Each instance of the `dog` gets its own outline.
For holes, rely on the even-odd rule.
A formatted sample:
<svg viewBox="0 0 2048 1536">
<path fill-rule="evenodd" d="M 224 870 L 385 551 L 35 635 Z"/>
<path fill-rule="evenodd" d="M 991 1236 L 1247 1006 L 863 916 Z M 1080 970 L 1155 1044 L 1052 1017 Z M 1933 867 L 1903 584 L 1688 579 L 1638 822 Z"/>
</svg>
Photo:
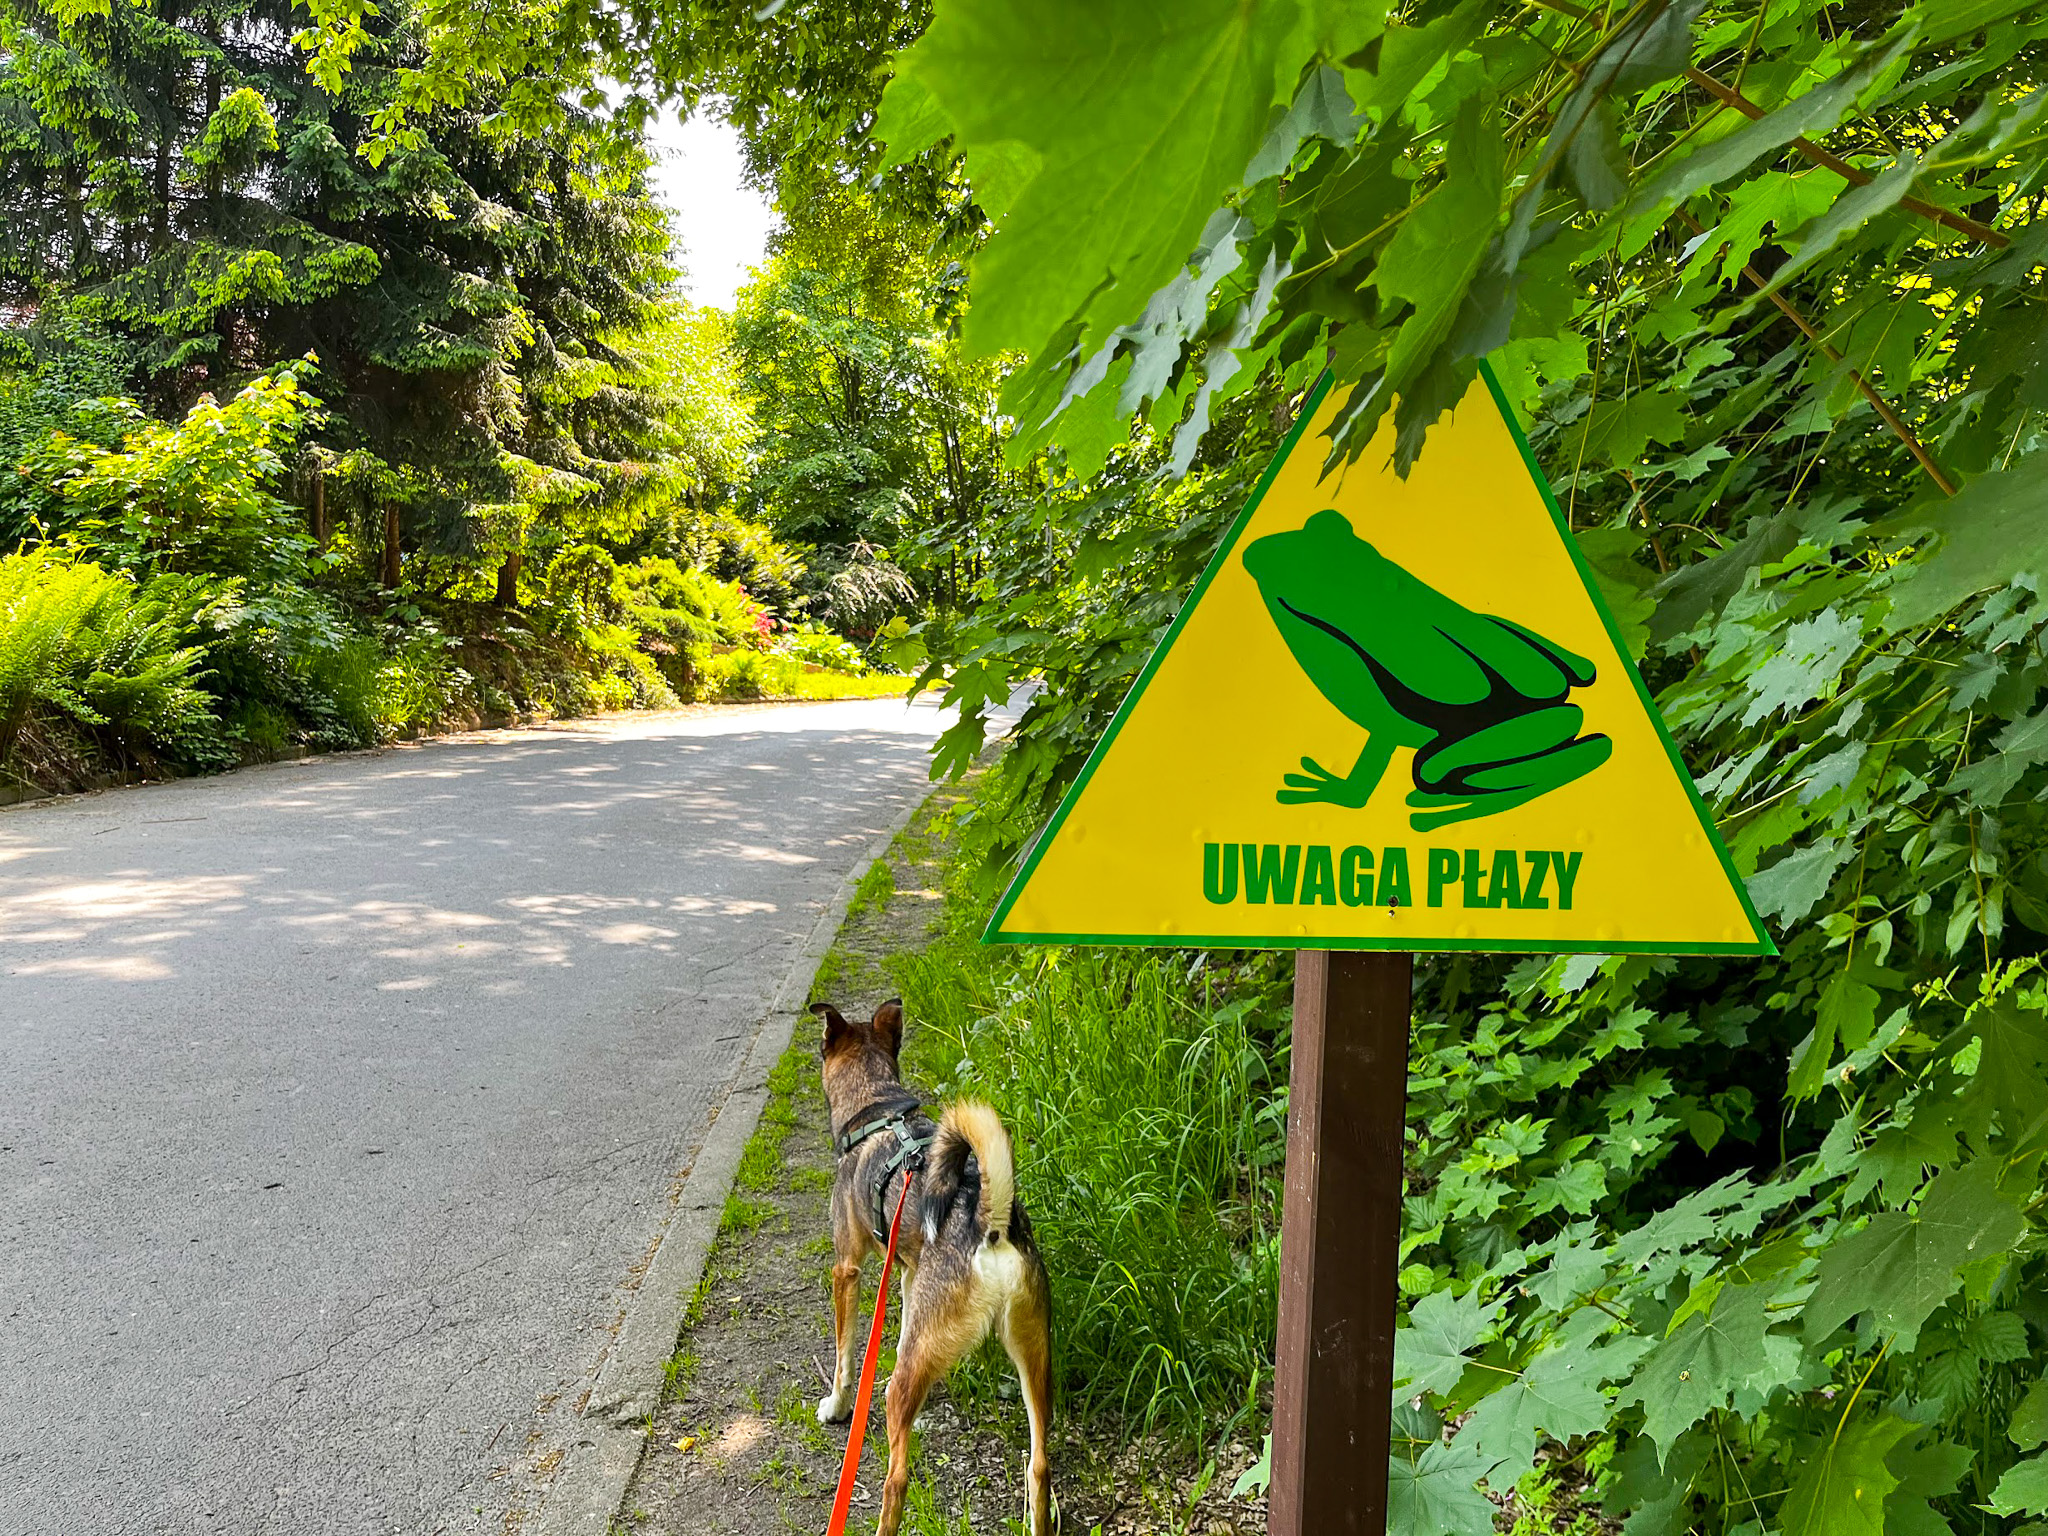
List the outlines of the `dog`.
<svg viewBox="0 0 2048 1536">
<path fill-rule="evenodd" d="M 898 1236 L 903 1301 L 897 1360 L 885 1391 L 889 1460 L 877 1536 L 897 1536 L 908 1478 L 909 1432 L 931 1387 L 992 1331 L 998 1333 L 1015 1367 L 1028 1417 L 1030 1448 L 1025 1474 L 1030 1536 L 1050 1536 L 1050 1467 L 1046 1448 L 1051 1406 L 1050 1315 L 1048 1276 L 1024 1210 L 1016 1200 L 1012 1144 L 998 1115 L 984 1103 L 962 1099 L 945 1107 L 936 1125 L 919 1110 L 920 1099 L 900 1079 L 903 1003 L 895 998 L 880 1005 L 869 1024 L 848 1023 L 830 1003 L 810 1010 L 823 1019 L 822 1073 L 839 1161 L 831 1198 L 836 1371 L 831 1392 L 816 1406 L 821 1424 L 847 1420 L 852 1412 L 864 1339 L 859 1313 L 860 1272 L 868 1253 L 883 1250 L 908 1170 L 924 1155 Z"/>
</svg>

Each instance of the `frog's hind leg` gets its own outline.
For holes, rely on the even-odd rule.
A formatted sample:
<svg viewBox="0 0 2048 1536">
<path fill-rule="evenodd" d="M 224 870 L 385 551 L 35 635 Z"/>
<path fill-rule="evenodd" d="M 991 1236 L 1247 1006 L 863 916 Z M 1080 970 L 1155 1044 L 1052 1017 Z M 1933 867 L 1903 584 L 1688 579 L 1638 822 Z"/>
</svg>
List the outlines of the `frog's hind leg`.
<svg viewBox="0 0 2048 1536">
<path fill-rule="evenodd" d="M 1413 831 L 1422 832 L 1463 821 L 1498 814 L 1539 798 L 1555 786 L 1543 785 L 1512 791 L 1491 792 L 1478 795 L 1436 793 L 1418 790 L 1408 793 L 1407 804 L 1414 809 L 1409 818 Z"/>
<path fill-rule="evenodd" d="M 1415 765 L 1416 790 L 1407 797 L 1413 829 L 1421 831 L 1513 809 L 1578 779 L 1607 761 L 1612 751 L 1612 740 L 1604 735 L 1574 736 L 1582 715 L 1576 707 L 1565 705 L 1506 723 L 1418 756 Z M 1549 743 L 1532 751 L 1528 747 L 1537 742 Z"/>
</svg>

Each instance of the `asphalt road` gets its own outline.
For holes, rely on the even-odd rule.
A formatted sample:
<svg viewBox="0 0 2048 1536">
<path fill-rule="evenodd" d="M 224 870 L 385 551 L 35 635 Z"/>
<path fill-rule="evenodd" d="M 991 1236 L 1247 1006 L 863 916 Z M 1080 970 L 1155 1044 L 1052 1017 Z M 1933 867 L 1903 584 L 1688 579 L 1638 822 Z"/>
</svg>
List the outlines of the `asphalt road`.
<svg viewBox="0 0 2048 1536">
<path fill-rule="evenodd" d="M 937 710 L 884 701 L 563 725 L 320 760 L 0 811 L 0 1533 L 180 1533 L 498 1532 L 583 1391 L 690 1157 L 792 958 L 852 863 L 922 787 Z"/>
</svg>

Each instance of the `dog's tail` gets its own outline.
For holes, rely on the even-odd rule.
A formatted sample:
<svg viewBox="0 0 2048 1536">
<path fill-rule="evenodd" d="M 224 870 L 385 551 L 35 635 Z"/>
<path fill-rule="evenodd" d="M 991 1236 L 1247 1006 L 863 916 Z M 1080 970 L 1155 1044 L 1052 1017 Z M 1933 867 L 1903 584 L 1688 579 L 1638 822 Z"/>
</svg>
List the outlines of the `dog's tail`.
<svg viewBox="0 0 2048 1536">
<path fill-rule="evenodd" d="M 1011 1227 L 1015 1185 L 1013 1153 L 1009 1136 L 998 1115 L 988 1104 L 974 1099 L 960 1099 L 944 1108 L 934 1151 L 935 1185 L 957 1189 L 969 1151 L 978 1159 L 981 1181 L 978 1221 L 984 1243 L 993 1246 L 1007 1239 Z"/>
</svg>

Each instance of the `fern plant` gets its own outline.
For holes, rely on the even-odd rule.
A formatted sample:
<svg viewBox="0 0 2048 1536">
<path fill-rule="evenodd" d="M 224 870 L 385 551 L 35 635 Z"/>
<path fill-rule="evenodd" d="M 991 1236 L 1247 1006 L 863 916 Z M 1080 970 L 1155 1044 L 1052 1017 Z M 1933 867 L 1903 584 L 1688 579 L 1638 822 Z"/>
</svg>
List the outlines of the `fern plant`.
<svg viewBox="0 0 2048 1536">
<path fill-rule="evenodd" d="M 188 583 L 154 584 L 147 588 L 89 562 L 68 560 L 44 548 L 0 557 L 0 769 L 8 763 L 29 723 L 44 709 L 121 737 L 144 735 L 157 745 L 174 750 L 216 724 L 208 695 L 198 687 L 205 647 L 180 643 L 194 618 L 192 603 L 206 599 Z"/>
</svg>

